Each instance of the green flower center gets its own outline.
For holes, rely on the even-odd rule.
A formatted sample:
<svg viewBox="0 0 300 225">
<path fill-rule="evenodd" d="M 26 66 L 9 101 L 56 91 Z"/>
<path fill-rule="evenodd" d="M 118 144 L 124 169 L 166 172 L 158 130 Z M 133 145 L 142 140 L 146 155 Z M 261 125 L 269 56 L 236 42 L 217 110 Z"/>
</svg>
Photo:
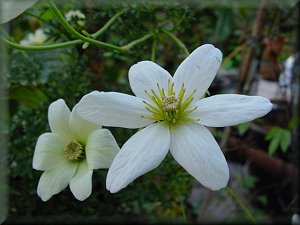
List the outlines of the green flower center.
<svg viewBox="0 0 300 225">
<path fill-rule="evenodd" d="M 82 144 L 79 142 L 75 140 L 70 140 L 66 146 L 65 145 L 64 152 L 65 156 L 68 160 L 73 161 L 80 161 L 85 158 L 85 150 Z"/>
<path fill-rule="evenodd" d="M 197 109 L 197 107 L 190 109 L 188 108 L 194 99 L 195 90 L 188 96 L 184 99 L 186 89 L 183 84 L 178 94 L 175 93 L 174 88 L 174 84 L 169 79 L 168 84 L 168 90 L 166 91 L 157 84 L 158 89 L 158 93 L 156 93 L 151 88 L 151 94 L 145 90 L 145 92 L 149 98 L 150 98 L 151 102 L 143 101 L 146 106 L 145 107 L 153 116 L 141 116 L 144 118 L 156 121 L 162 124 L 167 124 L 172 132 L 175 126 L 187 122 L 194 122 L 198 120 L 189 117 L 190 113 L 191 113 Z"/>
</svg>

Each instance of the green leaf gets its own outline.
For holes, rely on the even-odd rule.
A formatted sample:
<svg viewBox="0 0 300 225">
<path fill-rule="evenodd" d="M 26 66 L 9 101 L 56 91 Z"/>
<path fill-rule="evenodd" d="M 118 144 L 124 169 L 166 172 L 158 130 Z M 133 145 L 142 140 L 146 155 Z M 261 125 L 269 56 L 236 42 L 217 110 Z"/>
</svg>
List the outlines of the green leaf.
<svg viewBox="0 0 300 225">
<path fill-rule="evenodd" d="M 262 205 L 266 205 L 268 202 L 267 196 L 265 195 L 260 195 L 257 197 L 257 201 L 261 203 Z"/>
<path fill-rule="evenodd" d="M 222 41 L 229 37 L 229 36 L 232 32 L 234 27 L 234 15 L 233 10 L 228 8 L 229 9 L 224 9 L 220 12 L 218 16 L 218 20 L 216 26 L 215 35 L 217 39 L 217 40 Z"/>
<path fill-rule="evenodd" d="M 280 146 L 282 151 L 285 152 L 286 152 L 291 143 L 291 132 L 288 130 L 286 130 L 282 129 L 281 132 L 281 139 Z"/>
<path fill-rule="evenodd" d="M 290 130 L 291 130 L 295 128 L 298 124 L 299 122 L 299 118 L 298 117 L 294 117 L 289 121 L 288 128 Z"/>
<path fill-rule="evenodd" d="M 281 139 L 280 132 L 277 132 L 272 138 L 268 148 L 268 153 L 269 155 L 273 155 L 275 153 L 279 146 L 280 142 L 280 137 Z"/>
<path fill-rule="evenodd" d="M 240 124 L 236 126 L 239 134 L 241 136 L 243 136 L 247 131 L 250 127 L 250 122 L 248 122 L 246 123 Z"/>
<path fill-rule="evenodd" d="M 250 175 L 248 176 L 243 177 L 243 178 L 242 182 L 244 187 L 249 188 L 254 188 L 259 179 L 259 178 L 255 176 Z"/>
<path fill-rule="evenodd" d="M 45 9 L 41 15 L 41 19 L 46 20 L 44 21 L 49 21 L 54 18 L 54 15 L 50 9 L 46 10 Z"/>
<path fill-rule="evenodd" d="M 291 132 L 288 130 L 283 128 L 277 127 L 273 127 L 269 132 L 265 138 L 265 140 L 269 140 L 270 142 L 268 149 L 268 153 L 269 155 L 273 155 L 277 150 L 280 146 L 280 149 L 284 152 L 286 152 L 291 142 Z"/>
<path fill-rule="evenodd" d="M 19 102 L 19 104 L 26 106 L 30 108 L 37 108 L 42 103 L 47 100 L 47 98 L 43 92 L 36 88 L 23 87 L 21 86 L 19 87 L 17 87 L 11 90 L 10 97 L 10 98 Z"/>
</svg>

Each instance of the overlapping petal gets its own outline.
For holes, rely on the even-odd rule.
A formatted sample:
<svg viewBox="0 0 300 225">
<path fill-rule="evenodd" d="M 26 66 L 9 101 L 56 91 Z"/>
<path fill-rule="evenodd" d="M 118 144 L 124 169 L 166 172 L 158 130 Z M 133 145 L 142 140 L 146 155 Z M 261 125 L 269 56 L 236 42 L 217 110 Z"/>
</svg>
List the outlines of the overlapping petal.
<svg viewBox="0 0 300 225">
<path fill-rule="evenodd" d="M 258 96 L 251 96 L 232 94 L 222 94 L 205 98 L 198 101 L 193 104 L 198 107 L 197 110 L 192 113 L 190 117 L 201 119 L 197 122 L 206 126 L 215 127 L 220 127 L 231 126 L 250 121 L 263 116 L 270 112 L 272 105 L 268 99 L 264 97 Z"/>
<path fill-rule="evenodd" d="M 66 188 L 74 175 L 78 164 L 76 163 L 66 163 L 61 166 L 57 168 L 50 170 L 45 171 L 40 178 L 38 185 L 37 192 L 43 201 L 47 201 L 48 200 L 54 195 Z"/>
<path fill-rule="evenodd" d="M 77 108 L 78 110 L 78 104 L 76 104 L 72 110 L 70 117 L 70 121 L 69 122 L 72 133 L 76 140 L 77 140 L 83 144 L 85 145 L 90 134 L 94 131 L 101 128 L 101 125 L 99 125 L 89 122 L 88 121 L 83 119 L 82 117 L 78 115 Z"/>
<path fill-rule="evenodd" d="M 75 176 L 74 176 L 70 182 L 70 189 L 73 194 L 78 200 L 82 201 L 89 197 L 92 191 L 92 178 L 93 170 L 89 170 L 87 164 L 86 160 L 85 160 L 79 164 L 77 168 Z"/>
<path fill-rule="evenodd" d="M 130 128 L 140 128 L 148 125 L 154 122 L 147 119 L 142 118 L 142 115 L 147 116 L 151 115 L 146 109 L 142 99 L 130 95 L 113 92 L 99 92 L 95 91 L 91 93 L 84 96 L 79 103 L 78 110 L 79 115 L 90 122 L 97 124 L 101 124 L 105 126 L 119 127 Z"/>
<path fill-rule="evenodd" d="M 37 170 L 48 170 L 53 169 L 63 164 L 64 163 L 66 163 L 66 159 L 64 155 L 64 148 L 66 144 L 66 141 L 58 136 L 58 135 L 51 133 L 44 133 L 38 138 L 33 158 L 33 168 Z"/>
<path fill-rule="evenodd" d="M 172 78 L 170 74 L 164 69 L 155 63 L 151 61 L 142 61 L 132 66 L 131 67 L 129 71 L 129 80 L 131 88 L 134 94 L 138 97 L 145 99 L 150 100 L 146 93 L 145 94 L 145 90 L 151 93 L 151 90 L 154 90 L 157 94 L 158 90 L 157 84 L 159 84 L 161 88 L 164 88 L 164 90 L 168 90 L 168 80 L 172 81 Z"/>
<path fill-rule="evenodd" d="M 226 186 L 228 182 L 229 178 L 229 171 L 227 163 L 223 154 L 218 144 L 215 140 L 211 133 L 204 127 L 195 123 L 188 123 L 175 128 L 172 134 L 171 139 L 171 144 L 170 149 L 171 153 L 177 162 L 189 173 L 202 184 L 208 188 L 212 190 L 218 190 Z"/>
<path fill-rule="evenodd" d="M 88 164 L 89 169 L 109 168 L 113 160 L 120 149 L 113 136 L 109 130 L 105 129 L 100 129 L 95 131 L 89 136 L 86 147 L 86 156 Z"/>
<path fill-rule="evenodd" d="M 51 103 L 48 109 L 48 115 L 49 125 L 53 133 L 57 134 L 62 137 L 69 140 L 72 139 L 72 134 L 70 129 L 69 122 L 70 115 L 71 113 L 64 100 L 60 99 L 56 101 L 52 103 Z"/>
<path fill-rule="evenodd" d="M 206 44 L 201 46 L 196 49 L 180 64 L 175 73 L 173 78 L 174 82 L 174 86 L 176 93 L 178 93 L 183 83 L 186 89 L 186 98 L 192 91 L 196 90 L 194 97 L 196 100 L 203 96 L 212 82 L 221 64 L 222 59 L 222 55 L 221 51 L 210 44 Z"/>
<path fill-rule="evenodd" d="M 18 16 L 26 10 L 35 4 L 38 0 L 1 0 L 0 3 L 0 11 L 1 9 L 0 16 L 0 24 L 5 23 L 17 17 Z"/>
<path fill-rule="evenodd" d="M 124 188 L 130 183 L 138 177 L 157 167 L 165 157 L 168 152 L 170 144 L 170 137 L 169 128 L 156 123 L 149 126 L 141 130 L 134 135 L 126 142 L 117 155 L 112 164 L 108 172 L 106 183 L 106 187 L 111 193 L 115 193 Z"/>
</svg>

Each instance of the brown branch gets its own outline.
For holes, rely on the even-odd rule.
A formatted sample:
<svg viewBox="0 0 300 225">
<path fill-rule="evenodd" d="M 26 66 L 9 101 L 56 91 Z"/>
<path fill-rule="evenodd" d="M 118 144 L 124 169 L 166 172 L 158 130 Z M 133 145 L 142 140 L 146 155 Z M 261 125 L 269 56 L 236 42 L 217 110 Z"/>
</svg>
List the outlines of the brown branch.
<svg viewBox="0 0 300 225">
<path fill-rule="evenodd" d="M 294 165 L 290 163 L 285 162 L 279 158 L 275 156 L 271 156 L 269 155 L 265 152 L 257 148 L 252 147 L 244 143 L 244 142 L 237 138 L 233 137 L 232 137 L 228 140 L 227 144 L 227 148 L 234 148 L 239 149 L 238 154 L 242 157 L 249 160 L 258 167 L 262 169 L 271 175 L 272 177 L 281 179 L 284 178 L 289 177 L 293 177 L 295 174 L 296 169 Z"/>
<path fill-rule="evenodd" d="M 246 82 L 251 64 L 254 53 L 255 43 L 250 43 L 250 44 L 246 53 L 243 59 L 243 61 L 240 68 L 239 74 L 239 78 L 240 82 L 238 86 L 237 92 L 239 93 L 243 93 L 244 86 Z M 266 0 L 263 0 L 261 5 L 259 9 L 252 29 L 252 33 L 251 35 L 252 41 L 256 42 L 259 37 L 261 37 L 262 33 L 263 33 L 264 21 L 265 14 L 267 2 Z"/>
</svg>

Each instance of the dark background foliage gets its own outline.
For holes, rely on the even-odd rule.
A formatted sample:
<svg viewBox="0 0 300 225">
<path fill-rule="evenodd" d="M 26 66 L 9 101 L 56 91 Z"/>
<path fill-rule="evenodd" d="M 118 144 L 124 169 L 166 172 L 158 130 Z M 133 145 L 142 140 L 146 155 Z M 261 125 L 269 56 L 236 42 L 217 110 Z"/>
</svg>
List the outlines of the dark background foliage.
<svg viewBox="0 0 300 225">
<path fill-rule="evenodd" d="M 141 60 L 150 60 L 153 40 L 149 40 L 132 48 L 128 53 L 121 53 L 93 46 L 83 49 L 81 45 L 55 50 L 37 52 L 7 49 L 9 57 L 7 63 L 8 72 L 7 81 L 9 112 L 9 126 L 6 132 L 8 141 L 9 202 L 7 223 L 51 223 L 82 222 L 81 218 L 88 218 L 94 223 L 141 221 L 157 222 L 172 221 L 185 222 L 184 216 L 191 222 L 199 222 L 199 214 L 203 213 L 208 201 L 215 202 L 229 198 L 224 191 L 214 194 L 215 198 L 209 197 L 188 201 L 198 183 L 168 155 L 159 167 L 136 180 L 125 189 L 116 194 L 110 194 L 105 188 L 105 181 L 107 170 L 95 170 L 93 177 L 93 192 L 87 200 L 80 202 L 75 199 L 68 188 L 43 203 L 36 193 L 36 189 L 41 172 L 32 169 L 32 159 L 37 138 L 43 133 L 49 131 L 47 112 L 49 103 L 63 97 L 70 109 L 86 94 L 93 90 L 114 91 L 132 94 L 129 85 L 127 75 L 130 66 Z M 185 56 L 181 49 L 159 29 L 167 29 L 183 41 L 190 51 L 205 43 L 212 43 L 222 50 L 224 58 L 241 45 L 251 42 L 256 48 L 253 61 L 261 63 L 268 60 L 263 56 L 264 48 L 254 38 L 273 37 L 284 37 L 284 44 L 282 50 L 275 58 L 281 63 L 294 53 L 296 39 L 297 13 L 293 11 L 293 4 L 279 5 L 271 5 L 266 12 L 266 24 L 263 37 L 251 37 L 252 28 L 259 5 L 250 7 L 246 4 L 230 4 L 226 6 L 197 4 L 192 5 L 169 2 L 125 4 L 121 3 L 109 4 L 98 4 L 94 1 L 70 1 L 64 4 L 57 4 L 64 13 L 70 10 L 80 9 L 86 16 L 86 24 L 84 29 L 92 33 L 96 31 L 121 9 L 128 9 L 100 39 L 111 44 L 122 46 L 150 32 L 156 32 L 158 42 L 155 61 L 172 74 Z M 296 209 L 294 203 L 296 195 L 293 180 L 273 181 L 266 172 L 252 168 L 238 183 L 248 192 L 246 201 L 256 217 L 269 222 L 279 217 L 288 222 Z M 9 26 L 10 34 L 14 41 L 18 42 L 39 27 L 43 28 L 49 37 L 46 43 L 61 42 L 72 38 L 55 19 L 44 2 L 40 2 L 20 17 L 12 21 Z M 233 135 L 259 148 L 267 153 L 269 142 L 249 128 L 233 128 Z M 228 82 L 217 77 L 209 91 L 213 94 L 224 92 L 234 89 L 237 81 L 233 79 Z M 222 66 L 222 70 L 231 71 L 237 75 L 244 54 L 242 50 Z M 112 127 L 111 130 L 120 146 L 136 131 Z M 225 153 L 227 159 L 244 167 L 250 163 L 234 152 Z M 247 221 L 241 211 L 237 209 L 223 221 Z M 294 155 L 291 147 L 286 151 L 276 151 L 275 156 L 288 162 Z M 218 141 L 222 139 L 224 129 L 218 129 L 213 131 Z M 257 122 L 262 126 L 268 125 L 272 118 L 266 118 Z M 204 197 L 212 194 L 201 191 Z M 283 110 L 294 106 L 289 103 Z M 215 218 L 207 217 L 213 221 L 220 222 Z"/>
</svg>

